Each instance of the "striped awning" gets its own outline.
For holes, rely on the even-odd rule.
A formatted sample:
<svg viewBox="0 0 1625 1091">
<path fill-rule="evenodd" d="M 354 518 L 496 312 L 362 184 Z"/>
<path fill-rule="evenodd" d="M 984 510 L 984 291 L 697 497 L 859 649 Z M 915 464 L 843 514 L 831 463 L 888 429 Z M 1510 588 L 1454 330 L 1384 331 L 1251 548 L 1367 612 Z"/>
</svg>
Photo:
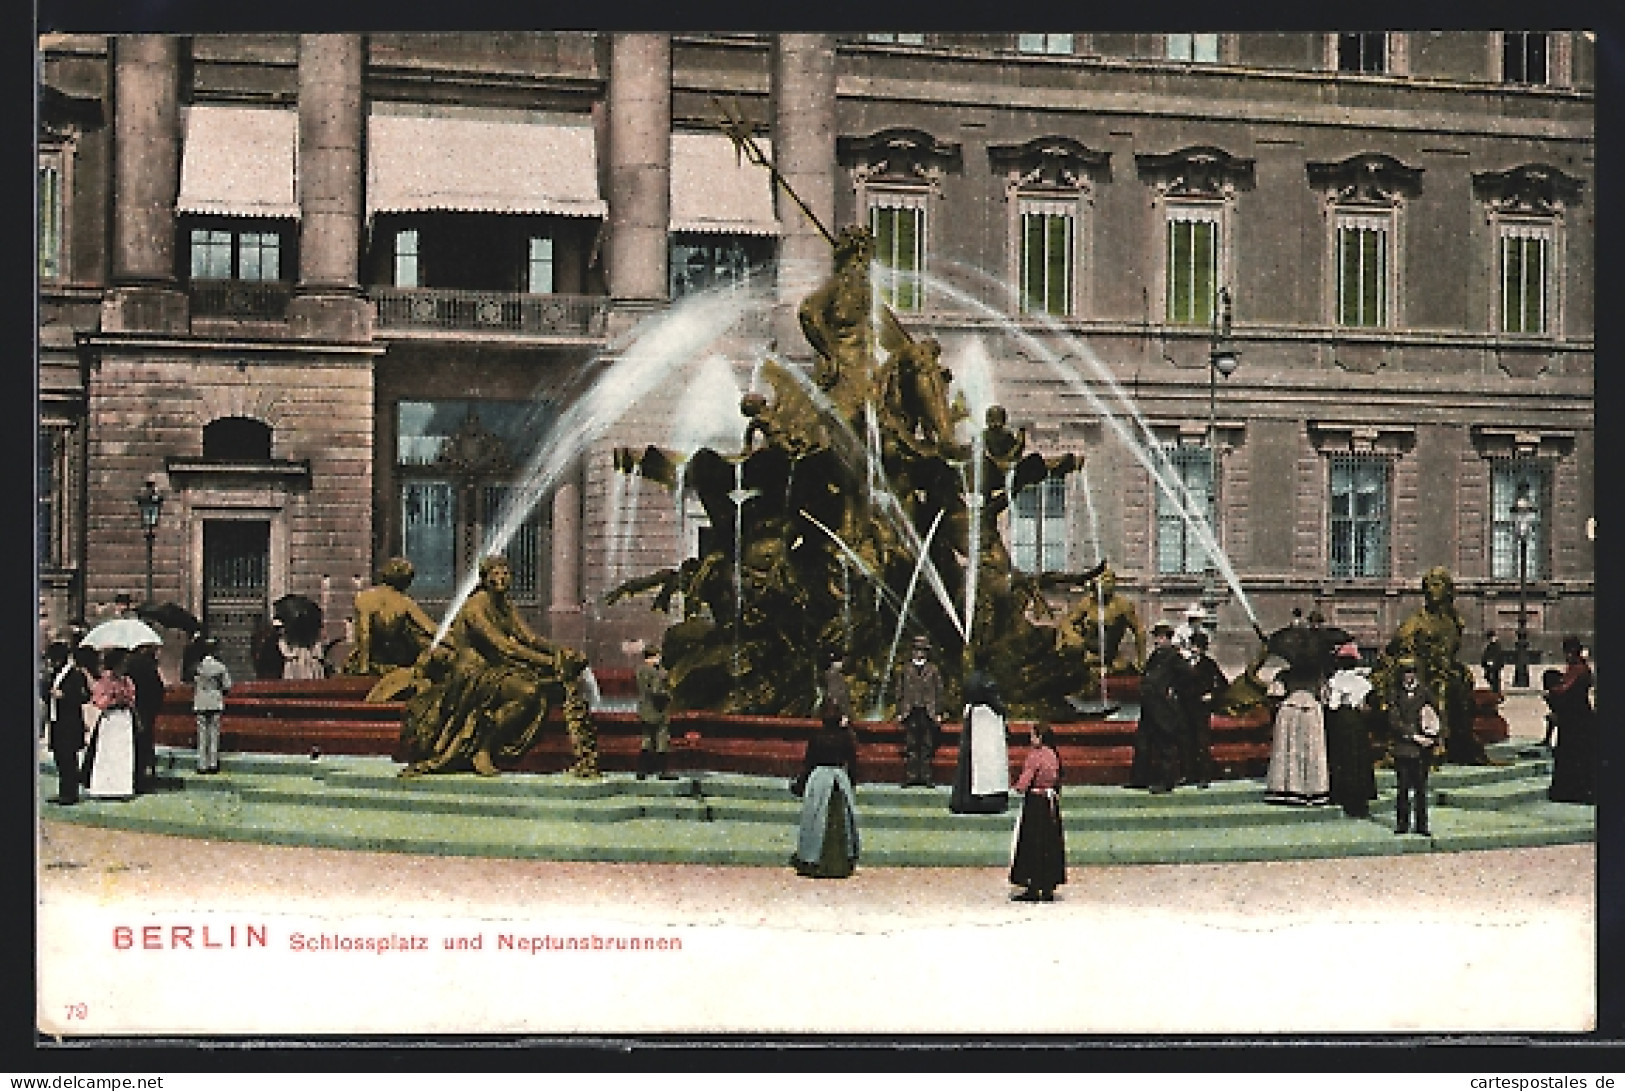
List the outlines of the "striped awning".
<svg viewBox="0 0 1625 1091">
<path fill-rule="evenodd" d="M 258 107 L 214 106 L 188 106 L 183 113 L 183 145 L 178 212 L 185 214 L 286 218 L 300 216 L 295 184 L 298 117 L 296 110 Z"/>
<path fill-rule="evenodd" d="M 670 227 L 671 231 L 761 235 L 777 235 L 782 233 L 774 212 L 773 185 L 769 171 L 737 155 L 730 139 L 723 134 L 673 132 L 671 144 L 671 194 Z M 771 142 L 760 138 L 755 142 L 770 156 Z"/>
<path fill-rule="evenodd" d="M 393 112 L 375 107 L 368 120 L 367 213 L 442 211 L 541 214 L 601 218 L 608 212 L 598 187 L 594 131 L 588 119 L 575 120 L 521 111 L 420 109 L 414 112 Z"/>
</svg>

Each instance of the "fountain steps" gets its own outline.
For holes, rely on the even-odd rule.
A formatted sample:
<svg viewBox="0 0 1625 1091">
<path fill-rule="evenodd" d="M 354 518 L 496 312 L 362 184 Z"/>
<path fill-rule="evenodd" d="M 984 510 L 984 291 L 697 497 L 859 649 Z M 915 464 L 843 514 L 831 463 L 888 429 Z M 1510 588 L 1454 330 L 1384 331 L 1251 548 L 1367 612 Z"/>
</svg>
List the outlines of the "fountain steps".
<svg viewBox="0 0 1625 1091">
<path fill-rule="evenodd" d="M 640 782 L 620 774 L 589 781 L 562 775 L 454 775 L 401 779 L 396 764 L 382 757 L 226 754 L 218 777 L 192 775 L 190 750 L 160 750 L 161 790 L 126 802 L 86 801 L 73 808 L 43 807 L 51 820 L 219 840 L 417 854 L 566 860 L 783 866 L 794 838 L 799 806 L 782 780 L 719 772 Z M 1393 835 L 1393 773 L 1379 769 L 1379 796 L 1367 820 L 1346 818 L 1339 809 L 1280 807 L 1263 803 L 1261 781 L 1237 780 L 1160 795 L 1114 787 L 1068 784 L 1064 797 L 1069 857 L 1073 864 L 1219 862 L 1367 855 L 1574 843 L 1594 839 L 1594 809 L 1546 802 L 1549 762 L 1497 746 L 1494 755 L 1509 764 L 1485 767 L 1445 766 L 1433 775 L 1432 838 Z M 947 812 L 947 788 L 910 789 L 870 782 L 857 788 L 864 866 L 1002 866 L 1007 863 L 1013 814 L 964 817 Z M 55 773 L 48 759 L 41 763 L 41 796 L 55 793 Z"/>
<path fill-rule="evenodd" d="M 233 688 L 222 723 L 221 749 L 227 753 L 320 754 L 403 758 L 398 745 L 403 708 L 400 702 L 369 703 L 364 699 L 373 679 L 339 676 L 314 681 L 248 681 Z M 691 711 L 673 715 L 671 769 L 683 773 L 725 771 L 784 778 L 796 772 L 817 722 L 809 718 L 767 717 Z M 1055 724 L 1061 757 L 1073 784 L 1120 785 L 1128 780 L 1137 722 L 1130 707 L 1115 716 Z M 1260 708 L 1243 717 L 1214 717 L 1212 750 L 1218 780 L 1261 776 L 1267 767 L 1271 737 L 1267 710 Z M 903 778 L 902 728 L 892 721 L 857 722 L 860 767 L 866 780 L 898 782 Z M 636 765 L 642 730 L 634 713 L 623 708 L 594 711 L 602 770 L 629 773 Z M 157 728 L 158 744 L 183 748 L 196 741 L 190 686 L 169 688 Z M 556 710 L 534 748 L 514 767 L 516 772 L 557 773 L 569 767 L 574 759 Z M 1492 693 L 1481 692 L 1475 729 L 1484 743 L 1506 739 L 1506 725 L 1495 710 Z M 951 781 L 957 756 L 959 726 L 945 726 L 932 769 L 938 782 Z M 604 696 L 624 703 L 630 680 L 609 669 L 600 683 Z M 1012 740 L 1023 740 L 1027 722 L 1012 722 Z M 1010 756 L 1016 769 L 1024 756 L 1024 747 L 1013 743 Z"/>
</svg>

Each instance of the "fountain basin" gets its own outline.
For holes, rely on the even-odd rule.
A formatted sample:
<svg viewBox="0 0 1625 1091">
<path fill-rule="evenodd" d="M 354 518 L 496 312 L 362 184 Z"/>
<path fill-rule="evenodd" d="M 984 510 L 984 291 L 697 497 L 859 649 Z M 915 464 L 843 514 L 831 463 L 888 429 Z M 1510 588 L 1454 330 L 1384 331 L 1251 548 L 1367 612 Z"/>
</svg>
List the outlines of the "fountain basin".
<svg viewBox="0 0 1625 1091">
<path fill-rule="evenodd" d="M 222 750 L 232 752 L 386 755 L 398 760 L 402 702 L 366 702 L 372 679 L 340 676 L 314 681 L 247 681 L 232 688 L 222 722 Z M 742 715 L 693 710 L 673 714 L 671 770 L 678 772 L 727 772 L 788 777 L 796 771 L 818 722 L 811 718 Z M 1101 717 L 1054 723 L 1067 784 L 1122 784 L 1129 779 L 1136 719 Z M 1270 710 L 1263 705 L 1238 716 L 1214 716 L 1211 747 L 1220 779 L 1262 776 L 1268 764 L 1272 731 Z M 857 721 L 860 780 L 901 783 L 903 730 L 894 720 Z M 600 766 L 606 772 L 632 772 L 641 740 L 641 727 L 634 711 L 602 708 L 592 715 L 599 736 Z M 197 735 L 189 685 L 169 687 L 155 737 L 162 746 L 191 747 Z M 537 745 L 510 769 L 517 772 L 558 773 L 573 761 L 564 725 L 555 709 Z M 1478 713 L 1474 731 L 1485 743 L 1505 740 L 1508 726 L 1498 713 L 1499 697 L 1486 689 L 1475 693 Z M 957 721 L 944 727 L 932 769 L 938 783 L 952 782 L 960 731 Z M 1011 720 L 1009 734 L 1012 773 L 1024 761 L 1030 720 Z M 624 687 L 612 672 L 596 672 L 607 695 Z"/>
</svg>

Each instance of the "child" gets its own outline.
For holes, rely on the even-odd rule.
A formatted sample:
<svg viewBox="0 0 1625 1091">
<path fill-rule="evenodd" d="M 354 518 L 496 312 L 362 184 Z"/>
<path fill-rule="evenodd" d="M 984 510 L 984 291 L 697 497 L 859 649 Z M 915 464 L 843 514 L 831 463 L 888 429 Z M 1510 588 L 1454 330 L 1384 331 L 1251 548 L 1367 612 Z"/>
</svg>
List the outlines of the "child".
<svg viewBox="0 0 1625 1091">
<path fill-rule="evenodd" d="M 1430 693 L 1419 684 L 1415 662 L 1404 658 L 1400 663 L 1400 680 L 1389 703 L 1390 726 L 1395 736 L 1393 752 L 1398 784 L 1396 834 L 1410 833 L 1412 807 L 1414 803 L 1417 835 L 1429 836 L 1427 805 L 1427 782 L 1433 750 L 1439 742 L 1440 721 Z"/>
<path fill-rule="evenodd" d="M 212 774 L 219 772 L 219 754 L 220 730 L 226 692 L 231 688 L 232 680 L 227 669 L 217 656 L 218 642 L 212 638 L 204 641 L 203 656 L 197 665 L 194 680 L 193 708 L 197 724 L 197 773 Z"/>
</svg>

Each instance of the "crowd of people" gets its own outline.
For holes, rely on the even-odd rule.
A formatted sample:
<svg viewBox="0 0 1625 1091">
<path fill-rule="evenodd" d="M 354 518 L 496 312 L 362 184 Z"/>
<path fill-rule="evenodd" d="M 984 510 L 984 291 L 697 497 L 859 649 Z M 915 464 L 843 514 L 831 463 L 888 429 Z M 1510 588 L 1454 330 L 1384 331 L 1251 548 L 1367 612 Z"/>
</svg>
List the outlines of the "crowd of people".
<svg viewBox="0 0 1625 1091">
<path fill-rule="evenodd" d="M 158 788 L 156 730 L 168 688 L 158 662 L 158 646 L 150 643 L 98 648 L 94 642 L 95 628 L 75 626 L 68 639 L 52 641 L 45 650 L 39 691 L 43 722 L 42 741 L 52 754 L 58 777 L 58 792 L 47 801 L 58 806 L 75 806 L 81 799 L 128 800 Z M 225 695 L 232 685 L 229 672 L 218 657 L 218 643 L 196 632 L 186 648 L 181 665 L 183 681 L 194 686 L 193 705 L 197 721 L 197 768 L 200 773 L 218 773 L 220 728 Z M 107 621 L 139 620 L 129 595 L 120 594 Z"/>
<path fill-rule="evenodd" d="M 1303 806 L 1334 804 L 1350 817 L 1369 818 L 1377 792 L 1376 766 L 1384 751 L 1391 756 L 1397 783 L 1395 833 L 1429 836 L 1428 782 L 1431 769 L 1444 756 L 1444 716 L 1439 695 L 1423 681 L 1415 658 L 1396 658 L 1387 689 L 1380 694 L 1357 644 L 1345 640 L 1326 655 L 1287 663 L 1271 683 L 1275 704 L 1270 762 L 1265 779 L 1266 801 Z M 1021 774 L 1010 781 L 1005 709 L 993 678 L 973 670 L 964 682 L 961 734 L 949 807 L 956 815 L 1005 813 L 1012 791 L 1020 801 L 1009 876 L 1019 901 L 1050 901 L 1065 878 L 1064 834 L 1059 802 L 1063 768 L 1051 724 L 1035 722 Z M 1197 623 L 1182 628 L 1160 621 L 1151 627 L 1152 647 L 1141 678 L 1140 713 L 1128 786 L 1163 795 L 1187 784 L 1208 788 L 1214 775 L 1211 739 L 1212 716 L 1230 681 L 1209 653 L 1210 637 Z M 859 840 L 853 785 L 858 781 L 856 737 L 851 726 L 850 692 L 838 654 L 827 659 L 820 729 L 812 738 L 791 790 L 803 800 L 796 850 L 790 861 L 800 875 L 844 878 L 855 869 Z M 1547 671 L 1542 682 L 1549 713 L 1547 745 L 1556 733 L 1549 799 L 1594 804 L 1596 742 L 1591 670 L 1577 637 L 1563 643 L 1567 668 Z M 940 673 L 929 661 L 930 641 L 919 637 L 897 679 L 897 715 L 905 730 L 903 787 L 929 786 L 943 697 Z M 1485 651 L 1486 681 L 1499 696 L 1503 653 L 1495 645 Z M 1296 623 L 1312 628 L 1324 619 L 1297 613 Z"/>
<path fill-rule="evenodd" d="M 1449 735 L 1444 702 L 1410 655 L 1396 657 L 1381 693 L 1354 642 L 1344 642 L 1324 654 L 1292 659 L 1273 679 L 1273 733 L 1264 799 L 1303 807 L 1333 803 L 1351 817 L 1369 818 L 1380 747 L 1390 753 L 1397 778 L 1396 833 L 1430 835 L 1427 781 Z M 48 646 L 41 686 L 47 744 L 60 780 L 53 804 L 72 806 L 82 799 L 128 799 L 153 789 L 156 779 L 155 727 L 166 691 L 153 646 L 96 648 L 85 642 L 57 641 Z M 1021 772 L 1010 779 L 1006 707 L 991 676 L 974 670 L 964 679 L 958 753 L 948 807 L 955 814 L 1005 814 L 1012 793 L 1019 799 L 1009 877 L 1020 901 L 1050 901 L 1065 878 L 1064 834 L 1060 808 L 1062 765 L 1052 726 L 1036 722 Z M 1230 681 L 1209 652 L 1210 639 L 1198 616 L 1179 627 L 1158 620 L 1140 680 L 1140 712 L 1127 786 L 1165 795 L 1182 785 L 1209 788 L 1215 772 L 1211 743 L 1212 717 Z M 791 865 L 806 877 L 837 878 L 853 874 L 860 846 L 854 787 L 859 780 L 851 691 L 839 653 L 828 656 L 822 680 L 821 727 L 811 738 L 791 790 L 803 801 Z M 1565 667 L 1545 671 L 1542 678 L 1553 767 L 1550 800 L 1582 804 L 1595 803 L 1596 722 L 1590 696 L 1594 678 L 1579 639 L 1564 639 Z M 896 715 L 904 730 L 902 787 L 933 787 L 932 765 L 947 712 L 942 673 L 930 659 L 931 641 L 919 636 L 895 679 Z M 198 774 L 219 772 L 221 717 L 232 681 L 215 641 L 197 633 L 182 659 L 182 679 L 193 686 Z M 635 674 L 642 734 L 635 776 L 669 779 L 671 687 L 657 647 L 649 645 Z M 520 627 L 491 624 L 483 645 L 560 654 Z M 497 621 L 504 619 L 504 563 L 482 566 L 482 590 Z M 1490 631 L 1481 659 L 1486 685 L 1499 696 L 1506 655 Z M 540 691 L 530 684 L 508 700 L 529 718 Z M 410 645 L 425 643 L 429 622 L 412 603 Z M 476 772 L 492 771 L 477 731 L 467 739 Z M 283 634 L 274 633 L 280 659 L 306 677 Z M 1322 619 L 1295 611 L 1295 624 L 1314 630 Z M 389 587 L 403 594 L 410 568 Z M 379 671 L 407 669 L 380 658 Z M 551 671 L 559 665 L 543 656 L 537 663 Z M 511 664 L 496 672 L 510 682 Z"/>
</svg>

